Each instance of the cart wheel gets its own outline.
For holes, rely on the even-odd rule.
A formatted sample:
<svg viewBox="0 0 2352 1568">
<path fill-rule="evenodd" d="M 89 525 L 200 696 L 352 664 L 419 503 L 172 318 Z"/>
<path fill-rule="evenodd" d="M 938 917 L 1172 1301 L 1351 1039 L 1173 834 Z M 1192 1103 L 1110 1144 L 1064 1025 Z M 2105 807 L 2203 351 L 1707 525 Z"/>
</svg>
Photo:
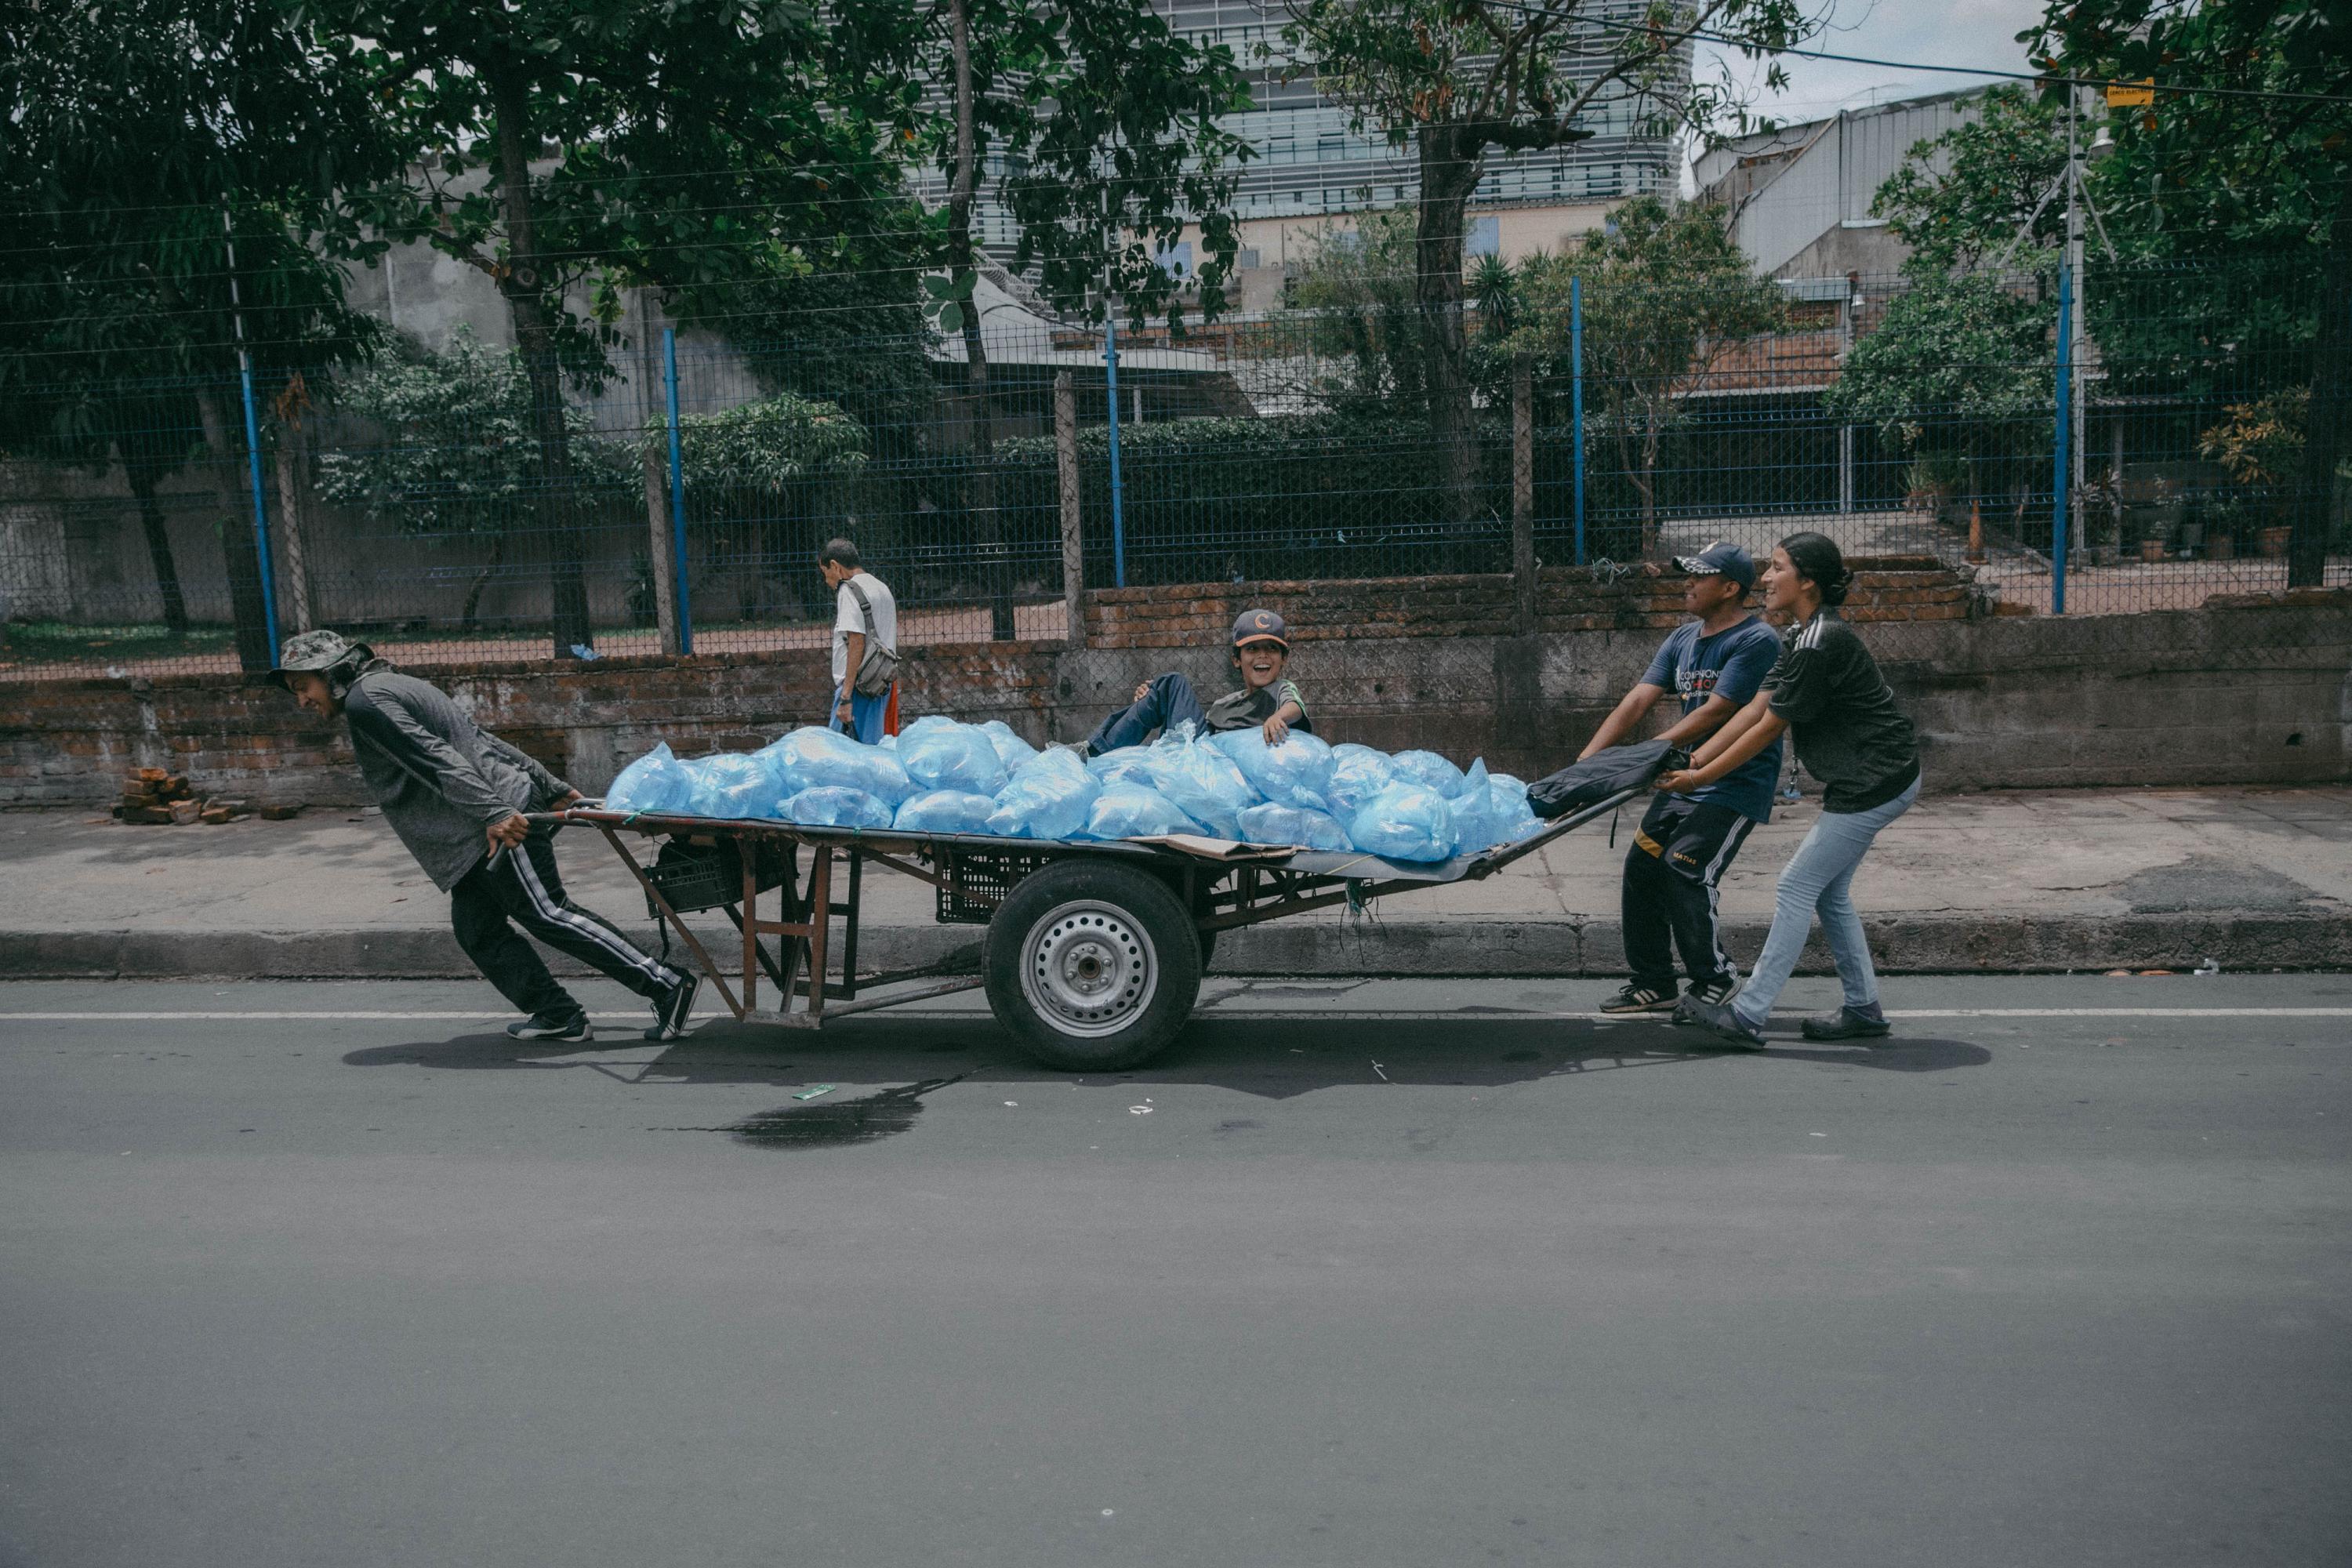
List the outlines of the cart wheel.
<svg viewBox="0 0 2352 1568">
<path fill-rule="evenodd" d="M 1071 859 L 1046 866 L 1021 881 L 990 921 L 985 945 L 986 990 L 994 1016 L 1044 1065 L 1069 1071 L 1117 1070 L 1138 1065 L 1168 1042 L 1183 1026 L 1197 999 L 1201 974 L 1200 947 L 1192 921 L 1173 893 L 1157 878 L 1128 867 Z"/>
</svg>

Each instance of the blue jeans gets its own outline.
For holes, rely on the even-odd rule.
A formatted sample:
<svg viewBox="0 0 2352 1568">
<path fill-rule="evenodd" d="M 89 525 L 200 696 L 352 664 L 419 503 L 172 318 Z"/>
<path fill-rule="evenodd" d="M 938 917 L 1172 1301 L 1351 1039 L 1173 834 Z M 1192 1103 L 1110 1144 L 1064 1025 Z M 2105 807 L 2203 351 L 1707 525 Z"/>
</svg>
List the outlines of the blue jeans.
<svg viewBox="0 0 2352 1568">
<path fill-rule="evenodd" d="M 1779 878 L 1774 919 L 1751 975 L 1732 1004 L 1736 1014 L 1748 1025 L 1760 1028 L 1800 958 L 1814 915 L 1819 914 L 1843 986 L 1844 1006 L 1864 1010 L 1878 1003 L 1875 977 L 1864 931 L 1849 893 L 1853 874 L 1880 830 L 1907 810 L 1916 799 L 1922 784 L 1917 779 L 1899 795 L 1879 806 L 1855 813 L 1822 813 Z"/>
<path fill-rule="evenodd" d="M 1151 679 L 1143 699 L 1108 716 L 1089 739 L 1089 747 L 1095 754 L 1142 744 L 1155 730 L 1165 731 L 1189 720 L 1199 730 L 1204 728 L 1205 713 L 1191 681 L 1181 673 L 1166 673 Z"/>
<path fill-rule="evenodd" d="M 887 689 L 882 695 L 870 697 L 852 692 L 851 700 L 853 722 L 849 731 L 855 739 L 868 744 L 877 743 L 882 739 L 890 693 Z M 845 730 L 839 715 L 840 689 L 836 688 L 832 711 L 829 715 L 828 728 L 837 733 Z"/>
</svg>

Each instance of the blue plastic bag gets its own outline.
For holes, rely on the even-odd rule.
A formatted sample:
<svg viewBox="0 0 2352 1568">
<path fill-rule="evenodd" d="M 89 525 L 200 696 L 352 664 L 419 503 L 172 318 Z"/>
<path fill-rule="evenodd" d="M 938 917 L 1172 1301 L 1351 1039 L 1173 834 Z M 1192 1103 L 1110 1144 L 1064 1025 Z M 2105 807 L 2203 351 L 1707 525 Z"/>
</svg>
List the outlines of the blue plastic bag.
<svg viewBox="0 0 2352 1568">
<path fill-rule="evenodd" d="M 898 831 L 930 834 L 966 834 L 983 835 L 991 832 L 987 822 L 995 804 L 989 796 L 951 790 L 936 790 L 916 795 L 899 807 L 891 826 Z"/>
<path fill-rule="evenodd" d="M 1400 782 L 1390 784 L 1358 812 L 1348 826 L 1354 849 L 1404 861 L 1433 862 L 1449 859 L 1456 851 L 1457 833 L 1452 811 L 1445 799 L 1435 791 L 1415 784 Z"/>
<path fill-rule="evenodd" d="M 1086 826 L 1091 807 L 1103 787 L 1071 750 L 1056 747 L 1036 754 L 1015 770 L 1010 782 L 997 794 L 995 809 L 989 817 L 989 831 L 1002 836 L 1059 840 L 1076 837 Z"/>
<path fill-rule="evenodd" d="M 1097 754 L 1087 760 L 1085 767 L 1103 786 L 1124 783 L 1150 786 L 1151 764 L 1148 747 L 1138 746 L 1123 748 Z"/>
<path fill-rule="evenodd" d="M 689 814 L 717 818 L 753 818 L 769 816 L 786 792 L 772 758 L 754 753 L 718 753 L 688 763 L 695 776 Z"/>
<path fill-rule="evenodd" d="M 1239 815 L 1240 839 L 1254 844 L 1289 844 L 1311 849 L 1345 853 L 1353 847 L 1346 831 L 1337 820 L 1323 811 L 1278 804 L 1265 804 L 1244 809 Z"/>
<path fill-rule="evenodd" d="M 794 824 L 869 829 L 886 829 L 893 826 L 893 807 L 868 792 L 852 787 L 820 785 L 803 789 L 780 803 L 776 813 L 784 820 Z"/>
<path fill-rule="evenodd" d="M 990 720 L 977 727 L 989 738 L 1009 776 L 1024 763 L 1039 754 L 1038 749 L 1029 743 L 1002 720 Z"/>
<path fill-rule="evenodd" d="M 920 791 L 949 791 L 992 796 L 1007 783 L 1007 772 L 988 735 L 978 728 L 942 718 L 928 717 L 903 730 L 896 756 L 914 786 Z"/>
<path fill-rule="evenodd" d="M 1332 814 L 1343 823 L 1351 820 L 1355 813 L 1395 780 L 1395 772 L 1387 755 L 1370 747 L 1344 742 L 1333 748 L 1331 768 L 1324 793 Z"/>
<path fill-rule="evenodd" d="M 1493 843 L 1498 845 L 1514 843 L 1541 828 L 1544 824 L 1534 816 L 1528 805 L 1526 786 L 1523 781 L 1506 773 L 1494 773 L 1489 778 L 1488 808 L 1494 826 Z"/>
<path fill-rule="evenodd" d="M 1249 784 L 1268 802 L 1320 811 L 1328 807 L 1327 791 L 1333 764 L 1333 747 L 1304 731 L 1291 731 L 1279 745 L 1268 747 L 1259 728 L 1253 727 L 1216 733 L 1208 742 L 1234 762 Z"/>
<path fill-rule="evenodd" d="M 1396 753 L 1391 760 L 1397 777 L 1402 780 L 1433 789 L 1442 796 L 1451 798 L 1465 790 L 1464 772 L 1447 759 L 1433 752 L 1414 750 Z"/>
<path fill-rule="evenodd" d="M 1489 806 L 1490 790 L 1489 778 L 1482 759 L 1476 759 L 1465 775 L 1464 787 L 1448 800 L 1456 828 L 1456 854 L 1475 854 L 1492 847 L 1497 824 Z"/>
<path fill-rule="evenodd" d="M 624 768 L 605 794 L 604 804 L 606 810 L 665 815 L 689 814 L 695 779 L 685 764 L 676 759 L 667 742 L 659 742 L 648 752 Z"/>
<path fill-rule="evenodd" d="M 1132 784 L 1118 784 L 1104 787 L 1090 808 L 1082 837 L 1103 840 L 1183 834 L 1203 834 L 1206 829 L 1156 790 Z"/>
<path fill-rule="evenodd" d="M 1230 757 L 1217 748 L 1199 741 L 1189 721 L 1156 741 L 1145 752 L 1151 786 L 1215 837 L 1233 839 L 1238 836 L 1237 813 L 1244 807 L 1258 803 L 1259 795 Z"/>
<path fill-rule="evenodd" d="M 760 753 L 773 758 L 788 795 L 822 786 L 858 789 L 893 808 L 916 791 L 895 754 L 879 747 L 865 744 L 846 735 L 814 726 L 791 731 Z"/>
</svg>

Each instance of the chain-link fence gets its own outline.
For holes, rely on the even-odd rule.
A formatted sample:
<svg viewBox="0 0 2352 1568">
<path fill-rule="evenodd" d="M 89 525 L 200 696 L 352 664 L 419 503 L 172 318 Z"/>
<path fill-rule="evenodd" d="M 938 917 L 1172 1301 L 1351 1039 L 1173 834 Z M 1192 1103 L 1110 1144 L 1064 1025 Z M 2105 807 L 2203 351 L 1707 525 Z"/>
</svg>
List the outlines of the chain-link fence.
<svg viewBox="0 0 2352 1568">
<path fill-rule="evenodd" d="M 1985 607 L 2036 615 L 2117 616 L 2352 579 L 2342 484 L 2315 491 L 2303 458 L 2319 307 L 2317 264 L 2300 257 L 2226 267 L 1906 279 L 1856 277 L 1773 285 L 1769 330 L 1712 335 L 1706 306 L 1595 279 L 1537 299 L 1473 301 L 1452 321 L 1377 300 L 1130 336 L 1005 295 L 971 331 L 826 336 L 801 344 L 626 331 L 604 380 L 570 384 L 558 409 L 511 352 L 464 336 L 329 374 L 124 385 L 101 412 L 110 437 L 79 467 L 18 453 L 0 471 L 0 679 L 259 668 L 274 637 L 320 625 L 363 636 L 406 664 L 822 648 L 833 618 L 814 556 L 828 537 L 850 536 L 898 596 L 905 644 L 1073 639 L 1077 588 L 1472 576 L 1469 591 L 1508 601 L 1517 536 L 1543 564 L 1613 572 L 1728 538 L 1760 552 L 1798 527 L 1828 532 L 1852 555 L 1969 565 Z M 2294 640 L 2292 613 L 2245 617 L 2243 636 Z M 1587 590 L 1579 577 L 1544 579 L 1547 611 Z"/>
</svg>

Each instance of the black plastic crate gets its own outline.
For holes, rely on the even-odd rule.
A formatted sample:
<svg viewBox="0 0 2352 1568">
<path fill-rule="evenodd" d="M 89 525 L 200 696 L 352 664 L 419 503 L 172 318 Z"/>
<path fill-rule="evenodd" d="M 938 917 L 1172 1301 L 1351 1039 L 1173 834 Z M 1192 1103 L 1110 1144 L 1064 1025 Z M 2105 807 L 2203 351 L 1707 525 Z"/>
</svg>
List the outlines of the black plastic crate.
<svg viewBox="0 0 2352 1568">
<path fill-rule="evenodd" d="M 956 881 L 971 893 L 987 895 L 987 902 L 941 885 L 936 888 L 936 921 L 941 924 L 986 925 L 998 905 L 1023 879 L 1049 863 L 1050 857 L 1037 853 L 1008 852 L 1004 853 L 954 851 L 951 859 L 940 862 L 942 872 L 950 871 Z"/>
<path fill-rule="evenodd" d="M 731 839 L 699 845 L 681 835 L 665 840 L 653 865 L 645 868 L 647 877 L 677 913 L 682 914 L 741 902 L 743 869 L 740 854 Z M 753 855 L 756 886 L 763 892 L 792 882 L 796 868 L 795 847 L 788 841 L 763 839 L 756 841 Z M 659 909 L 649 893 L 646 907 L 649 918 L 659 919 Z"/>
</svg>

